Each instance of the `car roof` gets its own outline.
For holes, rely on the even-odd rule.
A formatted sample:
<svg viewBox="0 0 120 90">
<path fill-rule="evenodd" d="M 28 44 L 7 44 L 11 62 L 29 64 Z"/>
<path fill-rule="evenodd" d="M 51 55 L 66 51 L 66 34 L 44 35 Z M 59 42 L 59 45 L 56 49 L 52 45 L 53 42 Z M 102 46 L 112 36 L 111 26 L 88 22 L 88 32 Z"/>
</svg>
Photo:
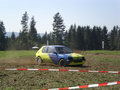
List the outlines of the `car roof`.
<svg viewBox="0 0 120 90">
<path fill-rule="evenodd" d="M 47 45 L 44 47 L 64 47 L 66 46 L 60 45 Z"/>
</svg>

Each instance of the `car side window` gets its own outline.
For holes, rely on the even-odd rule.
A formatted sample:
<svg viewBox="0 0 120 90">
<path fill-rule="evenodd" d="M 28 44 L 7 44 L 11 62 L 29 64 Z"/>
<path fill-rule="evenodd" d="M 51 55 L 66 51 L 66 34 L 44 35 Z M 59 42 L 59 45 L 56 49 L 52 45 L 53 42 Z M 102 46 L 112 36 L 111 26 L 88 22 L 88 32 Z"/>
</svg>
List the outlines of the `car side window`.
<svg viewBox="0 0 120 90">
<path fill-rule="evenodd" d="M 42 53 L 47 53 L 47 47 L 44 47 L 42 51 Z"/>
<path fill-rule="evenodd" d="M 56 50 L 52 47 L 48 47 L 48 53 L 54 53 L 55 51 Z"/>
</svg>

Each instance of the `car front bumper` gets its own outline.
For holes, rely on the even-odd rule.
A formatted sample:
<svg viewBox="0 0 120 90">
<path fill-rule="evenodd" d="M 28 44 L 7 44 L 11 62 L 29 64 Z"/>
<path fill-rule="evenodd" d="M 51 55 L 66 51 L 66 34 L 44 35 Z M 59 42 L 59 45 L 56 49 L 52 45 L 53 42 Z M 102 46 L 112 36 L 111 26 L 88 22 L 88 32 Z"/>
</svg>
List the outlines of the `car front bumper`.
<svg viewBox="0 0 120 90">
<path fill-rule="evenodd" d="M 86 62 L 84 61 L 80 62 L 70 62 L 69 65 L 82 65 Z"/>
</svg>

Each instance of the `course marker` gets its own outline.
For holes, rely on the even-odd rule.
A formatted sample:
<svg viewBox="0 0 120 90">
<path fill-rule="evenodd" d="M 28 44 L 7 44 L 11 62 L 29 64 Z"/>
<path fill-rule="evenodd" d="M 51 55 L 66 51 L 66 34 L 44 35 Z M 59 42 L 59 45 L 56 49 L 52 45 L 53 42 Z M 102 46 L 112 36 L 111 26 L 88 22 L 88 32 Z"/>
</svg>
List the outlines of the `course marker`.
<svg viewBox="0 0 120 90">
<path fill-rule="evenodd" d="M 38 89 L 41 90 L 65 90 L 66 88 L 66 90 L 70 89 L 74 89 L 87 88 L 99 87 L 104 86 L 108 86 L 113 85 L 120 84 L 120 81 L 118 81 L 114 82 L 105 83 L 93 84 L 80 86 L 69 87 L 61 88 L 48 89 Z"/>
<path fill-rule="evenodd" d="M 27 71 L 25 70 L 32 71 L 60 71 L 73 72 L 86 72 L 99 73 L 107 73 L 120 74 L 120 71 L 99 71 L 85 70 L 78 70 L 64 69 L 40 69 L 28 68 L 30 69 L 22 68 L 0 68 L 0 70 L 14 70 Z"/>
</svg>

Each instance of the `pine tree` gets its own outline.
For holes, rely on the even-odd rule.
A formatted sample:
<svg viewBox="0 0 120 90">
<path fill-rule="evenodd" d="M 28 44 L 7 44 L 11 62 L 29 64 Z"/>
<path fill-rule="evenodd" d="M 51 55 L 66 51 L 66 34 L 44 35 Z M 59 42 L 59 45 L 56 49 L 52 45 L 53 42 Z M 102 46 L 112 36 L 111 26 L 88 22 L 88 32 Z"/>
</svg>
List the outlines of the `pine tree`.
<svg viewBox="0 0 120 90">
<path fill-rule="evenodd" d="M 65 45 L 69 47 L 71 47 L 72 37 L 72 33 L 71 32 L 73 28 L 73 25 L 71 25 L 68 31 L 67 33 L 66 31 L 65 38 Z"/>
<path fill-rule="evenodd" d="M 120 50 L 120 28 L 119 26 L 118 35 L 118 40 L 117 49 Z"/>
<path fill-rule="evenodd" d="M 0 50 L 5 50 L 6 48 L 6 40 L 5 36 L 6 32 L 5 29 L 4 24 L 1 20 L 0 22 Z"/>
<path fill-rule="evenodd" d="M 54 40 L 54 44 L 63 44 L 64 43 L 63 39 L 64 41 L 64 37 L 65 25 L 63 24 L 63 20 L 59 12 L 58 13 L 57 12 L 53 18 L 54 19 L 53 24 L 53 32 L 54 38 L 53 36 Z"/>
<path fill-rule="evenodd" d="M 11 36 L 8 43 L 9 45 L 8 49 L 13 49 L 11 50 L 16 49 L 17 45 L 16 47 L 16 38 L 14 32 L 12 32 Z"/>
<path fill-rule="evenodd" d="M 47 32 L 46 31 L 42 38 L 42 44 L 45 45 L 47 44 L 48 36 Z"/>
<path fill-rule="evenodd" d="M 97 50 L 102 48 L 100 48 L 101 46 L 101 38 L 100 40 L 101 35 L 99 34 L 101 34 L 101 30 L 98 30 L 100 29 L 96 26 L 94 26 L 92 30 L 91 37 L 91 46 L 93 50 Z"/>
<path fill-rule="evenodd" d="M 110 43 L 109 41 L 110 48 L 111 50 L 115 50 L 117 48 L 116 44 L 117 46 L 117 34 L 118 30 L 117 32 L 118 28 L 119 27 L 114 26 L 110 33 Z"/>
<path fill-rule="evenodd" d="M 84 38 L 83 34 L 84 36 L 83 31 L 81 27 L 82 26 L 78 26 L 76 34 L 77 36 L 76 35 L 77 39 L 76 37 L 77 45 L 77 49 L 83 50 L 84 48 Z"/>
<path fill-rule="evenodd" d="M 25 12 L 22 17 L 21 23 L 22 27 L 22 30 L 20 34 L 19 35 L 19 42 L 20 48 L 18 49 L 29 49 L 28 36 L 28 17 L 29 19 L 27 12 Z"/>
<path fill-rule="evenodd" d="M 94 49 L 99 50 L 101 50 L 102 49 L 101 45 L 102 47 L 102 33 L 101 35 L 102 30 L 100 26 L 99 28 L 97 25 L 96 30 L 96 48 Z"/>
<path fill-rule="evenodd" d="M 27 12 L 25 12 L 22 17 L 21 23 L 22 27 L 22 33 L 27 33 L 28 31 L 28 20 L 29 18 Z"/>
<path fill-rule="evenodd" d="M 76 43 L 77 45 L 76 37 L 77 39 L 76 34 L 76 30 L 77 32 L 76 27 L 76 25 L 74 25 L 76 24 L 72 25 L 70 29 L 71 35 L 70 47 L 76 49 L 77 47 L 77 46 Z"/>
<path fill-rule="evenodd" d="M 38 34 L 37 37 L 38 46 L 40 47 L 42 43 L 41 39 L 42 41 L 40 34 Z"/>
<path fill-rule="evenodd" d="M 82 37 L 84 41 L 83 40 L 81 44 L 82 44 L 82 49 L 85 49 L 85 50 L 91 50 L 92 49 L 92 45 L 91 45 L 92 44 L 92 41 L 93 40 L 91 35 L 92 35 L 92 30 L 91 30 L 90 26 L 85 26 L 80 29 L 82 30 L 82 35 L 84 36 Z M 82 43 L 83 43 L 83 44 Z"/>
<path fill-rule="evenodd" d="M 104 26 L 102 30 L 102 41 L 104 41 L 104 49 L 109 49 L 109 45 L 108 36 L 108 31 L 106 26 Z"/>
<path fill-rule="evenodd" d="M 64 45 L 68 46 L 69 48 L 69 38 L 70 40 L 69 35 L 69 33 L 66 29 L 65 36 L 65 40 Z"/>
<path fill-rule="evenodd" d="M 47 39 L 49 43 L 49 45 L 50 45 L 54 44 L 53 37 L 53 33 L 51 32 L 47 35 Z"/>
<path fill-rule="evenodd" d="M 29 37 L 29 43 L 32 45 L 29 47 L 36 46 L 37 46 L 37 40 L 38 42 L 37 38 L 38 39 L 37 35 L 37 31 L 35 27 L 36 23 L 34 19 L 34 17 L 32 17 L 31 20 L 30 24 Z"/>
<path fill-rule="evenodd" d="M 15 41 L 16 37 L 15 39 L 15 35 L 13 31 L 11 35 L 11 40 L 14 41 Z"/>
</svg>

